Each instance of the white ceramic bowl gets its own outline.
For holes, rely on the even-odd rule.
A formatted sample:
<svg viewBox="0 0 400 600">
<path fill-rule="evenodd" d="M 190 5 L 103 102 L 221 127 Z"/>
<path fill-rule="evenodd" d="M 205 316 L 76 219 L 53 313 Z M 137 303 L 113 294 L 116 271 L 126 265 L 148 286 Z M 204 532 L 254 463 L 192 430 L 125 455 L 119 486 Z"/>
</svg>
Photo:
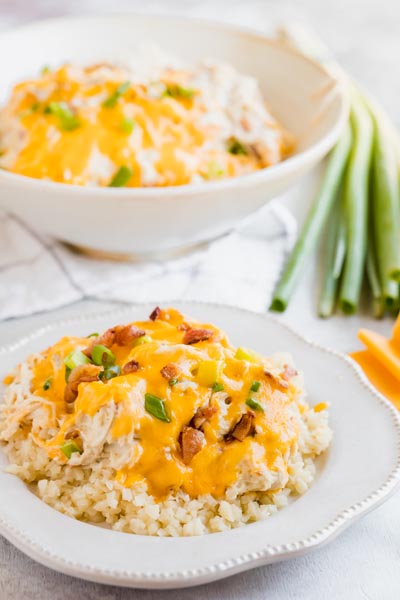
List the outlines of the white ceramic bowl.
<svg viewBox="0 0 400 600">
<path fill-rule="evenodd" d="M 168 255 L 178 249 L 192 246 L 217 237 L 238 226 L 243 219 L 294 184 L 328 152 L 336 141 L 347 116 L 347 101 L 341 85 L 335 82 L 320 66 L 292 50 L 259 34 L 224 25 L 182 18 L 140 15 L 119 15 L 82 18 L 65 18 L 35 23 L 2 34 L 0 38 L 0 55 L 6 57 L 0 69 L 0 101 L 4 101 L 13 83 L 38 71 L 45 64 L 56 65 L 66 61 L 82 63 L 120 59 L 133 53 L 140 43 L 153 42 L 168 51 L 189 60 L 211 57 L 231 63 L 241 71 L 255 77 L 274 115 L 299 141 L 294 155 L 278 165 L 243 177 L 202 184 L 162 188 L 86 188 L 33 179 L 0 170 L 0 203 L 27 221 L 34 227 L 61 240 L 86 248 L 115 254 Z"/>
</svg>

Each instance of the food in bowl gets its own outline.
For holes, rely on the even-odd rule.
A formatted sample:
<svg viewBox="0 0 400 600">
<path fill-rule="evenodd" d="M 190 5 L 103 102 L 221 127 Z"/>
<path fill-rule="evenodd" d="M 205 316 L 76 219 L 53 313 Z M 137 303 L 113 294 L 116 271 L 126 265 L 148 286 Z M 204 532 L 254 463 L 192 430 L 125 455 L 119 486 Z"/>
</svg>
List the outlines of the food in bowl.
<svg viewBox="0 0 400 600">
<path fill-rule="evenodd" d="M 194 535 L 222 531 L 266 518 L 288 503 L 289 497 L 304 493 L 312 483 L 316 472 L 315 458 L 328 448 L 332 435 L 328 422 L 328 407 L 323 401 L 312 407 L 305 400 L 302 378 L 287 355 L 264 357 L 249 349 L 233 346 L 223 331 L 211 324 L 200 323 L 171 308 L 162 310 L 156 307 L 147 321 L 119 325 L 87 337 L 65 337 L 43 352 L 31 356 L 6 378 L 7 385 L 0 413 L 0 436 L 11 464 L 6 469 L 33 485 L 40 498 L 64 514 L 93 523 L 105 523 L 116 530 L 131 533 L 164 536 Z"/>
<path fill-rule="evenodd" d="M 84 66 L 65 64 L 55 69 L 44 68 L 39 76 L 18 83 L 0 112 L 0 167 L 15 173 L 34 178 L 84 186 L 137 187 L 180 185 L 233 177 L 253 172 L 277 163 L 289 154 L 292 141 L 267 108 L 256 80 L 240 73 L 230 65 L 213 60 L 205 60 L 193 65 L 189 65 L 160 51 L 141 51 L 129 67 L 106 63 Z"/>
</svg>

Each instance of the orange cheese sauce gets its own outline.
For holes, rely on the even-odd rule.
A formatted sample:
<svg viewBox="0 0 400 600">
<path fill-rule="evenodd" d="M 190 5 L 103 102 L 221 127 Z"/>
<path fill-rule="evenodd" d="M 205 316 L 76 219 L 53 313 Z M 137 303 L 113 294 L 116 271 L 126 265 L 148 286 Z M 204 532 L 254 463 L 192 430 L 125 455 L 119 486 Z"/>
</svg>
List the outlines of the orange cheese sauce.
<svg viewBox="0 0 400 600">
<path fill-rule="evenodd" d="M 260 468 L 264 465 L 274 471 L 276 459 L 285 456 L 297 439 L 298 431 L 289 409 L 298 399 L 298 392 L 291 382 L 285 389 L 263 373 L 267 365 L 267 359 L 254 362 L 235 358 L 236 351 L 222 331 L 210 324 L 200 324 L 190 321 L 174 309 L 162 310 L 159 319 L 135 323 L 150 339 L 145 343 L 122 346 L 113 345 L 111 349 L 120 368 L 133 359 L 138 362 L 140 368 L 136 372 L 115 377 L 106 382 L 98 381 L 80 383 L 72 414 L 67 414 L 64 401 L 65 377 L 64 359 L 72 349 L 86 349 L 91 340 L 87 338 L 65 337 L 42 353 L 35 363 L 31 393 L 52 402 L 55 408 L 53 417 L 49 416 L 49 426 L 57 429 L 57 434 L 41 443 L 52 457 L 63 463 L 68 461 L 60 449 L 65 440 L 66 432 L 78 424 L 83 414 L 93 418 L 100 408 L 110 403 L 116 404 L 116 413 L 109 432 L 108 443 L 130 443 L 132 447 L 132 461 L 115 472 L 116 479 L 127 487 L 138 481 L 146 483 L 149 491 L 157 498 L 162 498 L 172 491 L 183 490 L 193 497 L 208 493 L 221 498 L 228 487 L 236 482 L 241 464 L 251 453 L 255 443 L 265 450 L 254 468 Z M 203 425 L 204 445 L 188 464 L 183 463 L 180 442 L 181 430 L 190 423 L 198 408 L 209 405 L 217 408 L 216 412 Z M 242 441 L 225 439 L 226 431 L 221 429 L 224 420 L 230 430 L 249 409 L 245 402 L 250 396 L 263 406 L 265 412 L 254 410 L 255 431 Z M 200 384 L 198 380 L 199 365 L 204 360 L 217 361 L 220 366 L 218 378 L 224 389 L 214 393 L 211 385 Z M 145 393 L 153 394 L 164 401 L 171 422 L 161 421 L 145 410 Z M 212 339 L 191 345 L 182 344 L 185 331 L 181 328 L 188 324 L 196 328 L 205 328 L 213 331 Z M 171 386 L 160 372 L 170 362 L 180 366 L 179 383 Z M 249 391 L 255 380 L 261 384 L 257 392 Z M 43 390 L 45 381 L 51 381 L 49 389 Z"/>
<path fill-rule="evenodd" d="M 206 179 L 234 176 L 254 171 L 264 166 L 255 154 L 236 155 L 227 151 L 218 140 L 219 133 L 213 125 L 203 124 L 202 118 L 206 110 L 200 99 L 200 91 L 191 89 L 189 94 L 175 97 L 165 93 L 169 85 L 184 85 L 188 74 L 165 72 L 157 87 L 131 82 L 128 90 L 121 94 L 112 106 L 104 105 L 125 81 L 126 74 L 107 65 L 108 76 L 95 66 L 82 69 L 66 65 L 56 70 L 43 73 L 40 77 L 22 82 L 15 86 L 3 113 L 4 122 L 15 122 L 18 151 L 8 170 L 29 177 L 70 184 L 108 186 L 121 167 L 128 167 L 132 174 L 123 185 L 127 187 L 180 185 L 190 183 L 195 176 Z M 54 103 L 65 105 L 79 124 L 74 128 L 66 128 L 62 120 L 48 109 Z M 99 71 L 99 78 L 93 77 Z"/>
</svg>

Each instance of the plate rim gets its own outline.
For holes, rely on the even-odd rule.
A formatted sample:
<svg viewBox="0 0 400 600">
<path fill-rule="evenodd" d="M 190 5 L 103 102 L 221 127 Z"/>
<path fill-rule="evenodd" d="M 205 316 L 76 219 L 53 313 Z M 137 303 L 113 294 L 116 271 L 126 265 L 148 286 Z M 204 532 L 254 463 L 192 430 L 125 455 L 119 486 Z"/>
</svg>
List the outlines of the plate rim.
<svg viewBox="0 0 400 600">
<path fill-rule="evenodd" d="M 297 332 L 294 328 L 272 315 L 216 302 L 208 302 L 188 300 L 169 300 L 168 306 L 189 305 L 222 309 L 238 314 L 250 315 L 276 324 L 307 345 L 321 352 L 335 357 L 344 363 L 381 406 L 389 413 L 397 439 L 396 449 L 397 455 L 396 464 L 385 481 L 365 498 L 349 506 L 339 513 L 326 525 L 305 538 L 290 543 L 278 545 L 267 545 L 259 551 L 250 552 L 206 566 L 189 570 L 162 572 L 142 572 L 135 570 L 122 570 L 101 568 L 64 558 L 35 541 L 26 529 L 19 528 L 0 515 L 0 533 L 24 553 L 46 566 L 65 573 L 86 579 L 106 583 L 149 588 L 181 587 L 200 584 L 272 562 L 296 557 L 323 545 L 333 539 L 360 517 L 377 507 L 392 495 L 400 486 L 400 414 L 392 404 L 373 387 L 358 364 L 345 354 L 322 345 Z M 150 301 L 134 303 L 116 303 L 116 307 L 104 310 L 92 311 L 79 315 L 61 318 L 36 328 L 26 335 L 18 337 L 16 341 L 0 347 L 0 357 L 6 353 L 15 352 L 29 343 L 58 328 L 85 322 L 94 319 L 101 319 L 116 315 L 124 315 L 136 309 L 150 310 L 159 303 Z"/>
</svg>

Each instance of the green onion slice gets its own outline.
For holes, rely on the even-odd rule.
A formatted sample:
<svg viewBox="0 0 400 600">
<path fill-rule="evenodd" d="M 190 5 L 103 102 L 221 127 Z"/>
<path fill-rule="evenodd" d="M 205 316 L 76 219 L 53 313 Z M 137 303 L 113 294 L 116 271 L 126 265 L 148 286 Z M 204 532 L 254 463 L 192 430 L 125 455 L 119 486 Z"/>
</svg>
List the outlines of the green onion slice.
<svg viewBox="0 0 400 600">
<path fill-rule="evenodd" d="M 127 117 L 126 117 L 122 120 L 121 124 L 121 128 L 125 133 L 130 134 L 131 134 L 133 130 L 135 125 L 135 121 L 134 120 Z"/>
<path fill-rule="evenodd" d="M 248 398 L 246 401 L 246 405 L 253 409 L 257 411 L 264 412 L 264 409 L 261 404 L 252 398 Z"/>
<path fill-rule="evenodd" d="M 148 335 L 144 335 L 140 337 L 135 339 L 132 345 L 132 347 L 136 347 L 143 344 L 148 343 L 152 341 L 151 337 Z"/>
<path fill-rule="evenodd" d="M 216 382 L 212 387 L 213 392 L 219 392 L 224 390 L 224 385 L 222 383 Z"/>
<path fill-rule="evenodd" d="M 107 347 L 101 344 L 98 344 L 93 347 L 91 354 L 93 362 L 97 365 L 102 366 L 102 365 L 107 366 L 112 366 L 115 362 L 115 356 L 111 350 Z"/>
<path fill-rule="evenodd" d="M 110 108 L 114 107 L 117 103 L 120 97 L 125 94 L 125 92 L 129 89 L 130 85 L 130 81 L 126 81 L 118 86 L 115 91 L 115 92 L 110 95 L 109 98 L 104 101 L 102 105 L 106 108 Z"/>
<path fill-rule="evenodd" d="M 163 400 L 156 396 L 152 394 L 146 393 L 145 396 L 145 408 L 147 412 L 156 418 L 162 421 L 167 422 L 172 422 L 166 411 L 165 405 Z"/>
<path fill-rule="evenodd" d="M 186 88 L 182 86 L 178 85 L 166 85 L 165 91 L 163 95 L 179 99 L 192 99 L 195 94 L 195 90 L 191 88 Z"/>
<path fill-rule="evenodd" d="M 43 390 L 47 391 L 51 387 L 52 383 L 52 378 L 50 377 L 46 379 L 43 385 Z"/>
<path fill-rule="evenodd" d="M 105 369 L 101 375 L 102 380 L 109 380 L 120 375 L 121 373 L 120 367 L 117 365 L 113 365 L 106 368 Z"/>
<path fill-rule="evenodd" d="M 174 379 L 170 379 L 169 382 L 168 382 L 171 387 L 175 386 L 180 381 L 176 378 L 172 378 Z"/>
<path fill-rule="evenodd" d="M 64 359 L 64 363 L 67 368 L 71 370 L 75 368 L 76 366 L 89 363 L 91 362 L 88 357 L 79 350 L 75 349 L 68 354 Z"/>
<path fill-rule="evenodd" d="M 53 114 L 58 120 L 60 128 L 66 131 L 71 131 L 77 128 L 81 125 L 81 121 L 69 107 L 67 103 L 63 102 L 51 102 L 46 109 L 45 113 L 49 114 Z"/>
<path fill-rule="evenodd" d="M 127 166 L 123 165 L 125 166 L 121 166 L 114 176 L 109 184 L 109 187 L 124 187 L 129 181 L 133 174 L 132 170 Z"/>
<path fill-rule="evenodd" d="M 261 385 L 261 383 L 257 381 L 253 381 L 252 386 L 251 384 L 250 390 L 254 392 L 258 392 Z"/>
<path fill-rule="evenodd" d="M 97 332 L 95 332 L 90 334 L 86 337 L 89 338 L 94 338 L 99 337 L 100 334 Z"/>
<path fill-rule="evenodd" d="M 77 452 L 79 453 L 83 452 L 81 450 L 74 441 L 66 441 L 60 448 L 60 449 L 68 459 L 70 459 L 72 455 L 72 454 Z"/>
<path fill-rule="evenodd" d="M 248 153 L 247 149 L 246 148 L 240 141 L 235 138 L 229 138 L 227 141 L 227 151 L 232 154 L 235 155 L 247 155 Z"/>
</svg>

